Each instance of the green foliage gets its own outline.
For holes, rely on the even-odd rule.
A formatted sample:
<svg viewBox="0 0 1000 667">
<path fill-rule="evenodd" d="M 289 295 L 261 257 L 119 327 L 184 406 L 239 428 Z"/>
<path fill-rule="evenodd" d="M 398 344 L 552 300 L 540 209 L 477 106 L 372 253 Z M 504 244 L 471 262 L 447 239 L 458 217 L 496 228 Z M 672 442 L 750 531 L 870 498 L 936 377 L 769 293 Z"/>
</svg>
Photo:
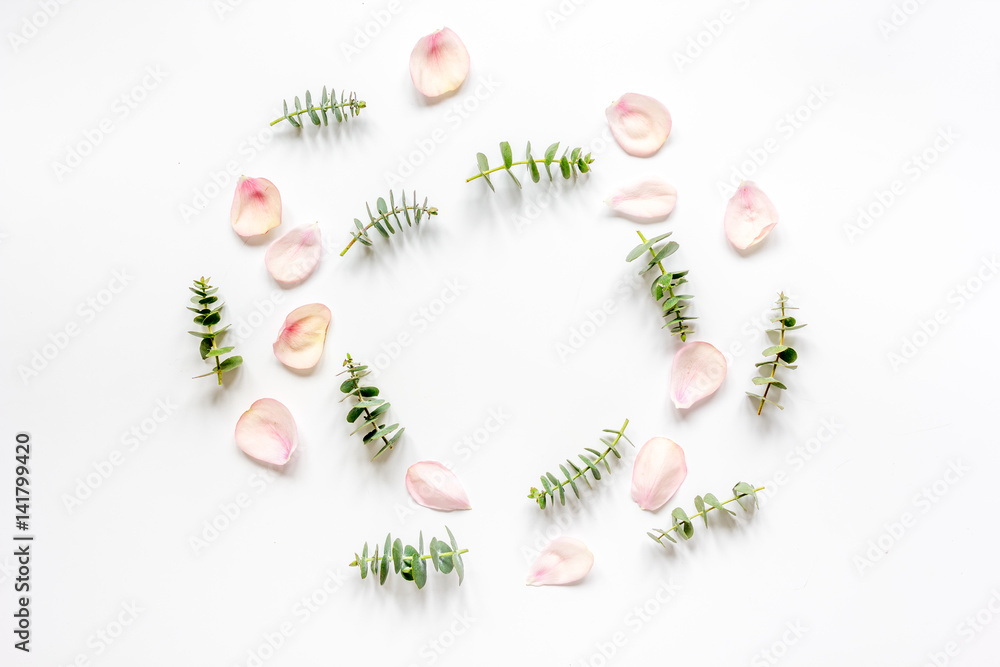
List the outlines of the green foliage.
<svg viewBox="0 0 1000 667">
<path fill-rule="evenodd" d="M 298 117 L 306 113 L 314 125 L 328 125 L 330 117 L 337 123 L 344 122 L 350 117 L 359 115 L 361 110 L 366 107 L 366 102 L 359 100 L 353 92 L 346 96 L 343 90 L 338 103 L 335 90 L 331 87 L 329 93 L 325 85 L 318 105 L 314 105 L 311 92 L 307 90 L 305 94 L 305 108 L 303 108 L 298 96 L 294 96 L 294 111 L 290 112 L 287 100 L 283 102 L 284 115 L 274 120 L 269 124 L 272 126 L 282 121 L 288 121 L 294 128 L 301 128 L 303 124 L 302 119 Z"/>
<path fill-rule="evenodd" d="M 669 533 L 674 532 L 685 540 L 691 539 L 694 534 L 694 519 L 702 516 L 706 529 L 708 525 L 708 513 L 714 510 L 735 515 L 736 513 L 724 506 L 730 503 L 736 501 L 744 511 L 749 511 L 749 507 L 743 505 L 742 498 L 749 497 L 753 499 L 753 505 L 759 507 L 757 495 L 764 487 L 756 487 L 745 482 L 739 482 L 733 488 L 733 497 L 725 501 L 720 502 L 715 495 L 708 493 L 703 496 L 696 496 L 694 502 L 697 512 L 690 516 L 680 507 L 674 509 L 671 514 L 673 523 L 671 527 L 665 530 L 654 529 L 646 534 L 652 539 L 665 547 L 664 538 L 673 543 L 678 541 Z"/>
<path fill-rule="evenodd" d="M 381 440 L 383 444 L 373 457 L 372 461 L 385 451 L 393 448 L 406 428 L 400 428 L 398 423 L 387 425 L 377 423 L 382 419 L 382 415 L 390 408 L 390 403 L 378 397 L 381 390 L 372 386 L 362 386 L 359 380 L 370 373 L 367 366 L 357 364 L 348 353 L 343 364 L 347 369 L 339 374 L 349 373 L 349 378 L 341 384 L 340 389 L 345 395 L 341 401 L 353 396 L 357 401 L 348 413 L 346 418 L 349 423 L 359 423 L 352 434 L 362 432 L 364 445 L 376 440 Z"/>
<path fill-rule="evenodd" d="M 772 387 L 783 390 L 787 389 L 786 385 L 774 378 L 778 366 L 792 370 L 798 367 L 793 364 L 798 356 L 795 349 L 785 344 L 785 332 L 804 328 L 807 324 L 798 324 L 795 318 L 787 315 L 786 311 L 798 309 L 788 305 L 788 298 L 781 291 L 773 309 L 779 315 L 769 320 L 778 326 L 766 330 L 779 335 L 778 345 L 767 347 L 762 353 L 764 357 L 774 356 L 774 360 L 768 360 L 754 364 L 758 368 L 764 368 L 765 372 L 770 368 L 770 375 L 754 377 L 752 380 L 755 385 L 765 385 L 762 395 L 747 391 L 746 394 L 759 404 L 757 415 L 761 414 L 765 403 L 769 403 L 783 410 L 783 406 L 767 397 L 768 393 Z"/>
<path fill-rule="evenodd" d="M 559 142 L 550 145 L 541 160 L 536 160 L 532 155 L 530 142 L 527 143 L 525 160 L 514 162 L 512 151 L 508 142 L 500 142 L 500 149 L 503 165 L 491 169 L 486 154 L 477 153 L 477 164 L 479 173 L 465 180 L 467 182 L 483 177 L 491 190 L 495 189 L 489 174 L 503 169 L 520 189 L 521 183 L 511 170 L 512 166 L 526 165 L 528 175 L 535 184 L 542 178 L 538 165 L 542 164 L 550 181 L 555 179 L 550 168 L 554 163 L 565 180 L 582 173 L 589 172 L 594 159 L 590 153 L 582 156 L 582 148 L 565 149 L 561 157 L 556 158 Z"/>
<path fill-rule="evenodd" d="M 677 294 L 676 290 L 687 281 L 686 277 L 688 271 L 667 272 L 661 261 L 675 252 L 680 246 L 675 242 L 671 241 L 665 244 L 656 245 L 661 241 L 671 236 L 671 231 L 647 240 L 641 232 L 637 231 L 642 243 L 633 248 L 626 257 L 626 261 L 631 262 L 649 252 L 650 258 L 640 273 L 641 275 L 655 268 L 659 269 L 660 275 L 655 278 L 651 286 L 651 291 L 654 298 L 661 306 L 666 322 L 662 328 L 669 328 L 672 335 L 679 335 L 682 341 L 686 341 L 687 335 L 694 332 L 688 322 L 697 318 L 685 316 L 683 312 L 688 306 L 693 295 Z"/>
<path fill-rule="evenodd" d="M 228 325 L 219 329 L 214 329 L 221 321 L 221 312 L 224 306 L 216 295 L 218 288 L 212 287 L 209 283 L 210 278 L 203 277 L 194 281 L 194 287 L 188 287 L 194 294 L 190 301 L 197 307 L 188 307 L 189 310 L 195 313 L 193 320 L 196 324 L 205 328 L 205 332 L 189 331 L 188 333 L 200 339 L 199 349 L 201 358 L 214 360 L 216 369 L 195 378 L 205 377 L 215 374 L 218 378 L 218 384 L 222 386 L 222 374 L 237 369 L 243 362 L 243 357 L 236 355 L 223 359 L 223 355 L 233 351 L 234 347 L 218 347 L 218 337 L 228 329 Z"/>
<path fill-rule="evenodd" d="M 541 509 L 545 509 L 548 504 L 558 501 L 565 506 L 566 486 L 579 498 L 580 494 L 576 481 L 581 478 L 590 489 L 591 485 L 585 474 L 589 471 L 596 481 L 601 479 L 601 472 L 598 466 L 603 463 L 607 473 L 611 470 L 607 455 L 612 454 L 620 460 L 621 455 L 617 448 L 619 441 L 623 438 L 631 444 L 631 440 L 624 433 L 629 422 L 627 418 L 619 430 L 604 429 L 603 432 L 614 435 L 613 439 L 609 436 L 602 436 L 599 440 L 606 446 L 602 452 L 591 448 L 584 448 L 588 454 L 577 455 L 583 464 L 582 468 L 567 458 L 566 465 L 559 465 L 563 480 L 549 471 L 540 478 L 542 489 L 532 487 L 528 496 L 536 501 Z"/>
<path fill-rule="evenodd" d="M 406 204 L 405 191 L 401 191 L 401 205 L 397 207 L 394 201 L 394 193 L 390 191 L 388 205 L 381 196 L 376 203 L 377 216 L 373 215 L 370 206 L 366 205 L 368 215 L 370 220 L 366 225 L 360 220 L 355 217 L 354 222 L 358 231 L 351 233 L 352 239 L 340 254 L 342 257 L 358 240 L 363 246 L 374 247 L 368 231 L 373 227 L 387 240 L 397 231 L 390 221 L 390 216 L 394 219 L 400 231 L 404 230 L 403 221 L 408 226 L 419 225 L 423 216 L 437 215 L 438 211 L 436 207 L 429 207 L 427 198 L 419 206 L 415 190 L 412 196 L 411 204 Z"/>
<path fill-rule="evenodd" d="M 419 590 L 423 588 L 427 579 L 427 566 L 425 561 L 430 560 L 435 570 L 444 574 L 456 572 L 460 586 L 464 579 L 464 562 L 461 556 L 469 551 L 460 548 L 452 532 L 446 527 L 449 543 L 432 537 L 429 546 L 429 553 L 424 554 L 424 540 L 421 532 L 417 546 L 406 545 L 397 537 L 394 541 L 389 533 L 386 538 L 380 555 L 378 544 L 370 557 L 367 541 L 360 555 L 355 552 L 355 559 L 350 563 L 350 567 L 359 567 L 362 580 L 370 574 L 382 585 L 386 582 L 390 569 L 407 581 L 413 581 Z"/>
</svg>

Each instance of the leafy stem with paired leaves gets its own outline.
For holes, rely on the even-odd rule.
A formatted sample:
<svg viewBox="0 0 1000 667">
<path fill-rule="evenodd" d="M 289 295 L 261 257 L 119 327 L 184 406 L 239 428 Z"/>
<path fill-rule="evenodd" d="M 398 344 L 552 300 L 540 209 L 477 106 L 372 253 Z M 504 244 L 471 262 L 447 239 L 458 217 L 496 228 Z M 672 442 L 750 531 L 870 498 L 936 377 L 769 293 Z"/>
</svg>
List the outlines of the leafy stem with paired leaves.
<svg viewBox="0 0 1000 667">
<path fill-rule="evenodd" d="M 507 173 L 517 186 L 521 189 L 521 183 L 511 170 L 513 166 L 526 165 L 531 179 L 534 183 L 540 182 L 540 172 L 537 161 L 532 157 L 530 141 L 526 145 L 526 159 L 514 163 L 512 151 L 508 142 L 499 142 L 503 165 L 491 169 L 486 155 L 482 153 L 477 153 L 477 162 L 479 173 L 466 179 L 468 183 L 482 176 L 491 189 L 495 192 L 494 185 L 488 175 L 502 169 Z M 556 142 L 548 147 L 541 161 L 550 180 L 555 180 L 550 167 L 553 163 L 557 164 L 564 179 L 569 179 L 576 174 L 589 172 L 594 159 L 590 153 L 583 155 L 580 147 L 571 149 L 567 147 L 560 158 L 555 158 L 560 142 Z"/>
<path fill-rule="evenodd" d="M 230 327 L 228 325 L 220 329 L 213 328 L 221 322 L 221 312 L 225 304 L 217 303 L 219 299 L 216 295 L 218 289 L 209 285 L 210 278 L 202 277 L 194 281 L 194 287 L 188 287 L 194 294 L 190 301 L 198 307 L 187 307 L 195 314 L 193 321 L 207 330 L 203 332 L 189 331 L 189 334 L 201 339 L 199 349 L 202 360 L 212 358 L 215 363 L 215 369 L 207 373 L 194 377 L 199 378 L 215 374 L 218 378 L 218 384 L 222 386 L 222 374 L 234 370 L 243 363 L 243 357 L 236 355 L 223 359 L 223 355 L 233 351 L 234 346 L 218 347 L 218 338 Z"/>
<path fill-rule="evenodd" d="M 460 548 L 452 532 L 446 527 L 449 538 L 449 543 L 432 537 L 429 546 L 430 553 L 424 554 L 424 541 L 421 531 L 418 546 L 406 545 L 398 538 L 393 540 L 391 534 L 387 535 L 381 555 L 376 544 L 373 554 L 369 557 L 368 542 L 365 543 L 360 555 L 356 553 L 350 567 L 360 567 L 362 580 L 370 573 L 383 585 L 387 579 L 390 568 L 405 580 L 414 582 L 418 589 L 423 589 L 427 579 L 427 560 L 430 560 L 436 571 L 447 574 L 455 570 L 461 586 L 464 579 L 464 563 L 462 557 L 469 550 Z"/>
<path fill-rule="evenodd" d="M 407 226 L 419 225 L 422 216 L 438 215 L 438 208 L 428 206 L 428 200 L 426 196 L 422 205 L 419 206 L 415 190 L 412 196 L 412 204 L 406 204 L 405 191 L 401 191 L 401 197 L 402 201 L 400 207 L 395 205 L 393 192 L 390 191 L 388 205 L 381 196 L 377 201 L 376 206 L 379 216 L 373 216 L 369 205 L 365 203 L 370 220 L 368 224 L 364 224 L 357 218 L 353 219 L 358 231 L 351 233 L 352 239 L 340 254 L 342 256 L 358 241 L 369 247 L 373 246 L 369 232 L 373 226 L 387 241 L 396 231 L 389 219 L 391 215 L 402 232 L 404 220 Z M 404 216 L 400 219 L 400 214 Z"/>
<path fill-rule="evenodd" d="M 596 481 L 601 479 L 601 473 L 598 465 L 603 463 L 608 473 L 611 470 L 607 455 L 612 454 L 620 460 L 621 455 L 617 448 L 619 442 L 622 438 L 634 445 L 624 432 L 630 420 L 627 419 L 619 430 L 605 429 L 601 432 L 612 434 L 615 438 L 604 436 L 599 440 L 606 446 L 603 452 L 587 447 L 586 451 L 593 455 L 593 459 L 585 454 L 578 455 L 584 466 L 581 468 L 568 458 L 565 465 L 560 464 L 559 467 L 565 479 L 561 480 L 550 471 L 540 477 L 542 489 L 531 487 L 528 497 L 535 500 L 541 509 L 545 509 L 548 503 L 555 502 L 557 493 L 560 504 L 565 505 L 565 487 L 569 486 L 578 499 L 580 493 L 575 481 L 582 478 L 590 489 L 591 485 L 585 474 L 589 470 Z"/>
<path fill-rule="evenodd" d="M 348 369 L 338 374 L 350 373 L 350 377 L 341 384 L 340 391 L 346 394 L 341 401 L 353 396 L 358 400 L 347 414 L 347 421 L 352 424 L 358 421 L 359 417 L 363 418 L 352 434 L 369 429 L 363 437 L 363 444 L 379 439 L 384 443 L 371 459 L 373 460 L 385 451 L 393 447 L 405 430 L 405 428 L 400 428 L 398 423 L 387 425 L 377 423 L 390 406 L 390 402 L 378 398 L 380 391 L 377 387 L 361 385 L 359 380 L 370 373 L 368 366 L 357 364 L 348 353 L 343 364 Z"/>
<path fill-rule="evenodd" d="M 681 340 L 685 341 L 688 334 L 694 331 L 687 322 L 698 318 L 685 316 L 683 312 L 688 306 L 693 296 L 674 292 L 687 281 L 686 277 L 688 271 L 667 272 L 661 261 L 675 252 L 680 247 L 674 240 L 660 246 L 655 245 L 672 235 L 671 231 L 647 240 L 641 232 L 636 231 L 642 242 L 631 250 L 625 260 L 631 262 L 648 252 L 652 257 L 638 274 L 642 275 L 655 268 L 659 269 L 660 275 L 655 278 L 651 286 L 651 292 L 657 302 L 663 300 L 661 304 L 663 315 L 666 321 L 662 328 L 669 328 L 672 335 L 679 335 Z"/>
<path fill-rule="evenodd" d="M 757 495 L 764 487 L 755 487 L 745 482 L 739 482 L 733 488 L 733 497 L 725 501 L 720 502 L 714 494 L 708 493 L 703 496 L 696 496 L 694 502 L 697 512 L 689 517 L 681 507 L 673 509 L 672 513 L 673 525 L 666 530 L 656 529 L 646 534 L 653 540 L 665 547 L 664 538 L 673 543 L 678 542 L 670 533 L 675 532 L 686 541 L 694 536 L 694 525 L 692 520 L 702 516 L 706 527 L 708 527 L 708 513 L 713 509 L 736 516 L 734 512 L 724 506 L 730 503 L 736 501 L 744 511 L 749 511 L 748 507 L 743 505 L 742 498 L 747 497 L 752 497 L 754 506 L 759 507 Z"/>
<path fill-rule="evenodd" d="M 290 113 L 287 100 L 283 101 L 283 107 L 284 115 L 270 122 L 271 126 L 283 121 L 288 121 L 294 128 L 302 128 L 303 122 L 297 117 L 307 113 L 313 125 L 328 125 L 328 111 L 337 123 L 345 121 L 350 117 L 359 115 L 361 110 L 366 107 L 366 102 L 357 99 L 355 93 L 351 92 L 347 97 L 343 90 L 338 103 L 335 90 L 331 87 L 329 96 L 325 85 L 318 105 L 313 105 L 311 91 L 305 91 L 305 108 L 303 108 L 298 96 L 294 97 L 294 111 Z"/>
<path fill-rule="evenodd" d="M 795 318 L 787 315 L 786 310 L 798 310 L 788 304 L 788 297 L 779 291 L 779 297 L 773 310 L 778 312 L 778 317 L 771 318 L 771 322 L 779 325 L 774 328 L 767 329 L 768 332 L 776 332 L 779 336 L 778 345 L 767 347 L 761 354 L 766 357 L 774 354 L 774 359 L 756 363 L 755 368 L 770 367 L 770 375 L 753 377 L 752 381 L 756 385 L 766 385 L 762 395 L 747 391 L 747 395 L 759 403 L 757 415 L 761 415 L 765 403 L 770 403 L 783 411 L 783 406 L 767 397 L 768 393 L 772 386 L 785 391 L 787 386 L 775 378 L 776 369 L 780 366 L 792 370 L 798 367 L 792 363 L 798 358 L 796 350 L 785 344 L 785 332 L 804 328 L 807 324 L 798 324 Z"/>
</svg>

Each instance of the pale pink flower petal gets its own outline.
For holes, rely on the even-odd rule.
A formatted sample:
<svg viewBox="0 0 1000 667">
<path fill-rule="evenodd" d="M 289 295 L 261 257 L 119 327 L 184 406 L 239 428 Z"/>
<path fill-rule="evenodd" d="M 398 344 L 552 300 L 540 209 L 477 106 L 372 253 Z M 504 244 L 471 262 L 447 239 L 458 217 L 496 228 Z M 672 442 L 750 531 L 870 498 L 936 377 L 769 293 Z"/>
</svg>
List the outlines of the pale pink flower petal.
<svg viewBox="0 0 1000 667">
<path fill-rule="evenodd" d="M 272 277 L 282 285 L 289 286 L 299 284 L 311 275 L 319 263 L 322 251 L 321 236 L 318 223 L 303 225 L 295 228 L 273 242 L 268 248 L 265 254 L 265 264 Z"/>
<path fill-rule="evenodd" d="M 274 184 L 265 178 L 251 178 L 242 175 L 237 184 L 230 212 L 232 228 L 242 237 L 246 238 L 263 234 L 281 224 L 281 199 L 278 190 Z"/>
<path fill-rule="evenodd" d="M 675 187 L 658 177 L 651 177 L 642 181 L 620 188 L 605 201 L 616 213 L 639 222 L 646 222 L 661 220 L 671 213 L 677 202 L 677 191 Z"/>
<path fill-rule="evenodd" d="M 670 386 L 672 399 L 676 408 L 688 408 L 696 402 L 712 394 L 721 386 L 727 371 L 726 360 L 722 353 L 711 344 L 704 342 L 692 342 L 681 346 L 675 354 L 672 365 Z"/>
<path fill-rule="evenodd" d="M 290 368 L 297 369 L 309 369 L 317 364 L 323 353 L 326 335 L 332 318 L 331 310 L 322 304 L 316 303 L 302 306 L 294 310 L 287 316 L 277 339 L 273 345 L 274 354 L 281 363 Z"/>
<path fill-rule="evenodd" d="M 662 103 L 651 97 L 636 93 L 626 93 L 606 109 L 606 114 L 612 134 L 619 145 L 628 154 L 640 157 L 647 157 L 656 153 L 662 146 L 670 133 L 672 124 L 670 113 Z"/>
<path fill-rule="evenodd" d="M 470 67 L 470 56 L 462 40 L 450 29 L 446 27 L 418 40 L 411 53 L 409 66 L 412 81 L 416 88 L 426 97 L 436 97 L 455 90 L 461 86 L 468 74 Z"/>
<path fill-rule="evenodd" d="M 472 508 L 464 488 L 455 474 L 441 463 L 434 461 L 423 461 L 410 466 L 407 471 L 405 478 L 406 487 L 412 498 L 419 504 L 429 508 L 443 511 L 464 510 Z"/>
<path fill-rule="evenodd" d="M 664 437 L 655 437 L 646 442 L 637 454 L 634 464 L 631 493 L 633 500 L 644 510 L 655 511 L 664 505 L 676 492 L 686 477 L 687 469 L 684 451 L 676 442 Z"/>
<path fill-rule="evenodd" d="M 264 462 L 279 465 L 287 463 L 298 444 L 297 426 L 289 410 L 279 401 L 269 398 L 263 398 L 253 403 L 250 408 L 240 417 L 235 430 L 235 440 L 240 449 L 249 456 Z"/>
<path fill-rule="evenodd" d="M 727 205 L 724 221 L 725 233 L 732 245 L 741 250 L 749 248 L 764 239 L 778 222 L 778 214 L 774 205 L 764 192 L 752 181 L 743 181 Z"/>
<path fill-rule="evenodd" d="M 590 572 L 594 562 L 594 556 L 583 542 L 575 538 L 561 537 L 549 543 L 542 551 L 531 566 L 526 583 L 533 586 L 570 584 L 580 580 Z"/>
</svg>

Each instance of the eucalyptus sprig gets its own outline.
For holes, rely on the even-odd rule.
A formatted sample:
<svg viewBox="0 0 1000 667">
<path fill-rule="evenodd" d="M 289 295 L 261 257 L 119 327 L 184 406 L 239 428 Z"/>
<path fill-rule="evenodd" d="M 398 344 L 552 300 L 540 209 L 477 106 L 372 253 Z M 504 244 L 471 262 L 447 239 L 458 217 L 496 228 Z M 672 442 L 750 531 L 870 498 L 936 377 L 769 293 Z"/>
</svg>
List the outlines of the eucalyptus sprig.
<svg viewBox="0 0 1000 667">
<path fill-rule="evenodd" d="M 666 530 L 656 529 L 646 534 L 652 539 L 665 547 L 664 538 L 673 543 L 678 542 L 670 533 L 675 532 L 686 541 L 694 536 L 694 525 L 691 520 L 701 516 L 708 528 L 708 513 L 714 509 L 733 515 L 737 514 L 724 506 L 730 503 L 736 501 L 743 510 L 749 512 L 749 507 L 743 505 L 742 498 L 747 497 L 752 497 L 754 506 L 759 507 L 757 495 L 764 487 L 755 487 L 745 482 L 739 482 L 733 488 L 733 497 L 725 501 L 720 502 L 715 495 L 708 493 L 703 496 L 695 496 L 694 503 L 698 512 L 690 516 L 680 507 L 674 509 L 672 513 L 673 525 Z"/>
<path fill-rule="evenodd" d="M 214 359 L 216 369 L 194 378 L 206 377 L 214 374 L 218 376 L 218 384 L 222 386 L 222 374 L 234 370 L 243 363 L 243 357 L 236 355 L 223 359 L 222 356 L 234 350 L 234 346 L 218 347 L 218 337 L 228 329 L 229 325 L 219 329 L 213 328 L 221 322 L 221 312 L 225 304 L 217 303 L 220 299 L 216 295 L 218 288 L 212 287 L 209 283 L 210 278 L 202 277 L 194 281 L 194 287 L 188 287 L 195 294 L 190 301 L 198 307 L 187 309 L 197 314 L 193 318 L 195 324 L 205 327 L 205 332 L 188 331 L 189 334 L 201 339 L 199 350 L 202 359 Z"/>
<path fill-rule="evenodd" d="M 663 267 L 662 260 L 676 252 L 679 246 L 674 240 L 660 246 L 655 245 L 670 236 L 671 231 L 647 240 L 641 232 L 636 231 L 642 242 L 631 250 L 625 260 L 631 262 L 648 252 L 651 256 L 646 265 L 639 273 L 641 275 L 655 268 L 659 269 L 660 275 L 656 277 L 651 286 L 651 292 L 657 302 L 661 302 L 663 317 L 667 320 L 662 328 L 669 328 L 672 335 L 679 335 L 681 340 L 685 341 L 688 334 L 694 332 L 688 322 L 698 318 L 685 316 L 683 312 L 694 297 L 690 295 L 676 293 L 679 287 L 687 282 L 688 270 L 669 272 Z"/>
<path fill-rule="evenodd" d="M 366 101 L 358 100 L 354 92 L 345 97 L 345 91 L 341 92 L 340 100 L 338 103 L 335 89 L 331 88 L 328 96 L 327 87 L 323 87 L 319 105 L 313 105 L 311 91 L 307 90 L 305 94 L 305 108 L 303 108 L 298 96 L 294 97 L 294 111 L 290 113 L 287 100 L 283 101 L 283 107 L 284 115 L 270 122 L 271 127 L 284 120 L 289 122 L 294 128 L 301 128 L 304 122 L 297 117 L 307 113 L 314 126 L 328 125 L 328 112 L 337 123 L 345 121 L 350 117 L 359 115 L 361 110 L 366 107 Z"/>
<path fill-rule="evenodd" d="M 393 447 L 405 430 L 398 423 L 387 425 L 377 423 L 390 407 L 390 403 L 378 397 L 380 390 L 373 386 L 362 386 L 359 380 L 370 373 L 368 366 L 357 364 L 348 353 L 343 365 L 348 368 L 337 375 L 349 373 L 350 377 L 341 384 L 340 391 L 346 394 L 341 401 L 353 396 L 358 400 L 347 414 L 347 421 L 352 424 L 358 421 L 359 417 L 363 418 L 352 434 L 364 431 L 363 444 L 380 439 L 384 443 L 372 458 L 372 461 L 385 451 Z"/>
<path fill-rule="evenodd" d="M 583 155 L 582 148 L 578 147 L 571 150 L 567 147 L 560 158 L 556 158 L 559 142 L 554 143 L 547 148 L 541 161 L 536 161 L 531 154 L 531 145 L 529 140 L 526 149 L 526 159 L 514 163 L 512 151 L 508 142 L 499 143 L 503 163 L 501 167 L 490 168 L 486 155 L 482 153 L 477 153 L 477 162 L 479 173 L 466 179 L 468 183 L 482 176 L 494 193 L 495 189 L 490 178 L 489 174 L 503 169 L 520 189 L 522 185 L 510 168 L 519 165 L 527 165 L 528 174 L 533 182 L 538 183 L 540 178 L 539 162 L 543 164 L 550 181 L 555 180 L 550 167 L 554 162 L 558 166 L 564 179 L 569 179 L 579 173 L 586 173 L 590 171 L 590 165 L 594 160 L 590 153 Z"/>
<path fill-rule="evenodd" d="M 768 393 L 772 386 L 785 391 L 787 386 L 775 378 L 776 369 L 780 366 L 792 370 L 798 367 L 792 363 L 798 358 L 796 350 L 785 344 L 785 332 L 804 328 L 807 324 L 797 324 L 797 319 L 786 314 L 786 310 L 797 310 L 798 308 L 788 305 L 788 298 L 780 291 L 779 297 L 773 310 L 779 313 L 778 317 L 771 318 L 771 322 L 779 325 L 774 328 L 767 329 L 768 332 L 776 332 L 779 336 L 778 345 L 771 346 L 762 351 L 762 355 L 766 357 L 774 355 L 774 359 L 756 363 L 756 368 L 770 367 L 770 375 L 753 377 L 752 381 L 756 385 L 766 385 L 762 395 L 747 391 L 747 395 L 759 403 L 757 415 L 761 415 L 765 403 L 769 403 L 783 410 L 783 406 L 767 397 Z"/>
<path fill-rule="evenodd" d="M 592 488 L 586 474 L 589 470 L 596 481 L 601 479 L 599 464 L 603 464 L 609 474 L 611 470 L 607 455 L 612 454 L 620 460 L 621 455 L 617 448 L 619 442 L 622 438 L 634 445 L 624 432 L 630 420 L 627 419 L 619 430 L 605 429 L 601 432 L 611 434 L 615 437 L 603 436 L 599 440 L 606 446 L 602 452 L 588 447 L 584 449 L 595 458 L 582 454 L 578 455 L 583 464 L 582 468 L 567 458 L 565 466 L 560 463 L 559 467 L 565 479 L 561 480 L 550 471 L 540 477 L 542 489 L 531 487 L 528 497 L 535 500 L 541 509 L 545 509 L 548 503 L 555 503 L 557 493 L 560 504 L 565 505 L 566 489 L 567 485 L 579 499 L 580 493 L 575 481 L 581 478 L 588 488 Z"/>
<path fill-rule="evenodd" d="M 460 586 L 464 579 L 464 563 L 462 557 L 469 550 L 460 548 L 452 532 L 446 527 L 450 544 L 433 537 L 429 545 L 430 554 L 424 554 L 424 540 L 420 532 L 418 546 L 406 545 L 398 538 L 393 540 L 391 534 L 387 535 L 381 555 L 377 544 L 372 555 L 368 556 L 368 542 L 365 543 L 360 555 L 355 552 L 355 559 L 350 563 L 350 567 L 359 567 L 364 580 L 370 572 L 383 585 L 387 579 L 390 567 L 405 580 L 414 582 L 419 590 L 426 584 L 428 570 L 426 561 L 430 560 L 436 570 L 446 575 L 454 570 L 457 574 Z"/>
<path fill-rule="evenodd" d="M 422 205 L 418 204 L 416 192 L 413 192 L 411 204 L 406 204 L 405 191 L 401 191 L 401 206 L 395 206 L 393 191 L 389 191 L 389 204 L 381 197 L 376 202 L 377 217 L 373 215 L 370 207 L 366 202 L 366 206 L 370 221 L 364 225 L 361 220 L 355 217 L 354 222 L 359 231 L 351 233 L 352 239 L 340 254 L 342 256 L 358 241 L 369 247 L 374 246 L 368 231 L 373 227 L 388 241 L 391 234 L 397 233 L 389 219 L 391 215 L 402 232 L 404 220 L 407 226 L 419 225 L 422 216 L 438 215 L 438 208 L 428 206 L 428 200 L 426 196 Z M 400 214 L 404 216 L 400 219 Z"/>
</svg>

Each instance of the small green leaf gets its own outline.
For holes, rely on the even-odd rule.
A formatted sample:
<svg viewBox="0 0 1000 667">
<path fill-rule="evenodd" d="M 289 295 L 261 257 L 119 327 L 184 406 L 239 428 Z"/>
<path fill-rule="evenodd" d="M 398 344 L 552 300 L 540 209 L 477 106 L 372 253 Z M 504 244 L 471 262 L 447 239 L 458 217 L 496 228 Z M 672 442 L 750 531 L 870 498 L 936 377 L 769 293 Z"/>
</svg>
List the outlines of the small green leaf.
<svg viewBox="0 0 1000 667">
<path fill-rule="evenodd" d="M 570 165 L 564 154 L 560 161 L 560 167 L 562 175 L 565 179 L 569 179 L 571 176 L 571 170 Z"/>
<path fill-rule="evenodd" d="M 486 155 L 480 152 L 476 156 L 477 160 L 477 164 L 481 173 L 489 172 L 489 165 L 488 160 Z"/>
<path fill-rule="evenodd" d="M 559 146 L 559 142 L 556 142 L 548 147 L 545 152 L 545 156 L 544 160 L 546 166 L 550 165 L 553 161 L 557 152 Z"/>
<path fill-rule="evenodd" d="M 403 558 L 404 550 L 402 541 L 398 538 L 392 543 L 392 558 L 394 570 L 397 574 L 400 572 L 403 562 Z"/>
<path fill-rule="evenodd" d="M 222 361 L 219 369 L 223 372 L 227 372 L 233 370 L 238 367 L 242 365 L 244 359 L 240 356 L 233 356 Z"/>
<path fill-rule="evenodd" d="M 778 358 L 779 358 L 787 363 L 794 363 L 797 359 L 797 352 L 793 349 L 789 347 L 785 347 L 787 348 L 777 354 Z"/>
<path fill-rule="evenodd" d="M 508 142 L 504 141 L 499 144 L 505 168 L 509 170 L 512 165 L 512 152 L 510 146 Z"/>
</svg>

